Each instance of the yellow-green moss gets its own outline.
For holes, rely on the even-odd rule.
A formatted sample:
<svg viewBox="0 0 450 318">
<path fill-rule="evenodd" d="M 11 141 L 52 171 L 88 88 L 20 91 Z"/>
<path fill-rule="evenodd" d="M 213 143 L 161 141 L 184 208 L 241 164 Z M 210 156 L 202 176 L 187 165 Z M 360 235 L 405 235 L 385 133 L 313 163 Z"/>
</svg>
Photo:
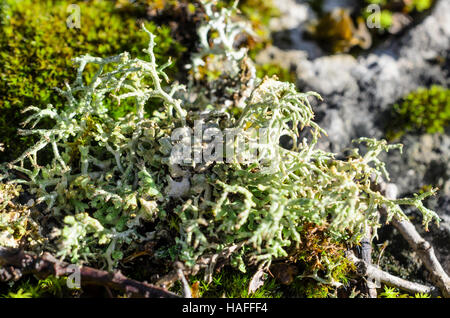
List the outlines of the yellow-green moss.
<svg viewBox="0 0 450 318">
<path fill-rule="evenodd" d="M 76 293 L 76 290 L 69 290 L 66 286 L 67 277 L 62 277 L 48 276 L 47 278 L 38 280 L 33 277 L 24 278 L 17 282 L 12 287 L 8 287 L 6 283 L 0 284 L 0 298 L 28 298 L 67 297 Z M 6 293 L 2 293 L 4 288 Z"/>
<path fill-rule="evenodd" d="M 406 293 L 402 293 L 397 289 L 399 288 L 384 286 L 384 291 L 377 296 L 380 298 L 431 298 L 431 295 L 424 293 L 417 293 L 413 295 L 411 295 Z"/>
<path fill-rule="evenodd" d="M 191 291 L 194 297 L 198 298 L 202 297 L 207 298 L 219 298 L 223 297 L 228 298 L 279 298 L 283 296 L 279 285 L 275 279 L 266 274 L 266 278 L 263 285 L 253 293 L 248 293 L 248 288 L 251 280 L 254 273 L 243 273 L 238 270 L 230 268 L 226 268 L 219 273 L 214 275 L 211 283 L 206 283 L 202 275 L 198 275 L 190 277 Z M 181 292 L 181 285 L 178 281 L 173 287 L 172 290 L 177 292 Z"/>
<path fill-rule="evenodd" d="M 288 82 L 295 83 L 296 81 L 296 76 L 295 72 L 282 67 L 278 64 L 274 63 L 267 63 L 260 65 L 256 65 L 256 73 L 258 77 L 263 78 L 266 76 L 271 77 L 275 75 L 276 75 L 279 80 L 284 82 Z"/>
<path fill-rule="evenodd" d="M 405 133 L 409 132 L 430 133 L 443 133 L 445 129 L 450 123 L 450 90 L 441 86 L 434 85 L 429 88 L 420 88 L 404 97 L 401 101 L 393 106 L 390 117 L 390 121 L 387 126 L 387 137 L 392 140 L 400 137 Z"/>
<path fill-rule="evenodd" d="M 295 297 L 318 298 L 326 298 L 336 291 L 336 286 L 341 285 L 348 285 L 348 275 L 355 270 L 354 264 L 349 261 L 345 256 L 345 245 L 334 241 L 327 234 L 324 227 L 315 225 L 311 223 L 305 223 L 301 234 L 302 244 L 290 255 L 290 260 L 302 270 L 289 287 L 289 293 Z"/>
<path fill-rule="evenodd" d="M 17 137 L 17 129 L 24 118 L 20 111 L 31 104 L 43 108 L 48 102 L 60 107 L 62 100 L 51 87 L 61 87 L 61 83 L 74 81 L 74 73 L 71 69 L 71 58 L 85 54 L 104 56 L 127 50 L 135 56 L 144 57 L 141 50 L 147 46 L 147 36 L 140 29 L 134 16 L 126 15 L 115 7 L 114 2 L 94 0 L 76 3 L 80 6 L 80 29 L 67 27 L 66 21 L 72 12 L 67 8 L 74 1 L 62 1 L 0 0 L 2 9 L 0 31 L 0 120 L 1 142 L 5 143 L 6 150 L 0 157 L 0 162 L 15 157 L 32 143 L 31 137 Z M 157 35 L 158 46 L 154 49 L 157 57 L 177 56 L 183 50 L 171 37 L 169 27 L 157 27 L 153 24 L 147 22 L 146 27 Z M 116 114 L 121 115 L 127 111 L 125 106 Z"/>
<path fill-rule="evenodd" d="M 348 285 L 348 275 L 355 270 L 354 266 L 344 255 L 345 248 L 343 244 L 335 242 L 327 235 L 324 227 L 317 226 L 311 223 L 306 223 L 301 234 L 302 244 L 297 248 L 293 248 L 287 261 L 281 263 L 275 262 L 270 268 L 270 272 L 265 274 L 264 285 L 249 295 L 248 289 L 251 280 L 255 272 L 255 268 L 243 273 L 236 268 L 226 267 L 221 272 L 215 274 L 211 283 L 206 283 L 202 274 L 190 277 L 191 289 L 194 297 L 263 298 L 293 297 L 298 298 L 326 298 L 336 293 L 336 286 L 340 284 L 343 286 Z M 181 293 L 181 285 L 178 281 L 171 290 Z"/>
</svg>

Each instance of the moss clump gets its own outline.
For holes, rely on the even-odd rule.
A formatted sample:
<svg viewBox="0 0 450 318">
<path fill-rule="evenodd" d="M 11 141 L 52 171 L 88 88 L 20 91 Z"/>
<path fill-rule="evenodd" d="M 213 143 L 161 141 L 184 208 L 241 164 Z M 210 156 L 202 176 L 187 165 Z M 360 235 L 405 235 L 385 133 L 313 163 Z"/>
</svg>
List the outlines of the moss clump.
<svg viewBox="0 0 450 318">
<path fill-rule="evenodd" d="M 379 294 L 379 298 L 431 298 L 431 295 L 422 293 L 417 293 L 413 295 L 402 293 L 397 289 L 399 288 L 384 286 L 384 290 L 383 292 Z"/>
<path fill-rule="evenodd" d="M 127 16 L 115 8 L 114 3 L 109 1 L 95 1 L 79 2 L 81 16 L 80 28 L 69 28 L 66 22 L 71 13 L 67 11 L 71 1 L 38 1 L 24 0 L 18 1 L 0 0 L 2 11 L 0 29 L 0 97 L 0 131 L 2 131 L 1 141 L 5 144 L 6 152 L 0 155 L 0 162 L 10 160 L 19 154 L 33 142 L 30 136 L 21 137 L 17 136 L 17 129 L 22 119 L 21 109 L 31 104 L 41 108 L 50 102 L 58 108 L 62 104 L 61 99 L 54 94 L 53 86 L 62 88 L 62 83 L 75 80 L 71 59 L 83 54 L 107 56 L 122 51 L 128 51 L 134 55 L 143 56 L 138 48 L 146 44 L 148 36 L 141 32 L 134 16 Z M 158 28 L 153 24 L 147 24 L 147 28 L 157 36 L 158 46 L 155 50 L 157 60 L 168 55 L 176 58 L 183 49 L 170 37 L 170 30 L 167 26 Z M 126 112 L 126 105 L 122 105 L 123 109 L 116 114 L 121 115 Z M 86 73 L 92 74 L 93 68 Z"/>
<path fill-rule="evenodd" d="M 348 287 L 350 274 L 355 270 L 354 264 L 347 260 L 344 254 L 346 246 L 331 239 L 327 234 L 325 226 L 319 226 L 307 222 L 303 227 L 300 246 L 291 249 L 289 257 L 278 261 L 274 261 L 267 273 L 263 274 L 263 285 L 254 291 L 249 293 L 249 287 L 256 270 L 255 268 L 250 268 L 244 273 L 236 268 L 226 267 L 219 272 L 212 276 L 212 280 L 209 284 L 202 275 L 198 275 L 190 277 L 192 297 L 262 298 L 294 297 L 299 298 L 325 298 L 335 295 L 339 288 Z M 172 289 L 175 293 L 181 291 L 181 284 L 177 283 Z"/>
<path fill-rule="evenodd" d="M 264 284 L 255 291 L 256 292 L 249 293 L 249 285 L 253 276 L 253 273 L 243 273 L 235 269 L 226 266 L 221 272 L 214 275 L 211 282 L 209 283 L 204 280 L 202 275 L 198 275 L 190 277 L 192 297 L 197 298 L 219 298 L 223 297 L 228 298 L 278 298 L 283 297 L 282 289 L 275 279 L 264 273 L 265 277 Z M 175 292 L 181 292 L 181 284 L 178 282 L 170 289 Z"/>
<path fill-rule="evenodd" d="M 387 137 L 391 140 L 398 138 L 408 132 L 431 133 L 443 133 L 445 129 L 450 124 L 450 90 L 441 86 L 434 85 L 430 88 L 421 88 L 409 94 L 398 103 L 393 106 L 390 117 L 390 121 L 387 127 Z"/>
<path fill-rule="evenodd" d="M 312 223 L 304 223 L 301 235 L 301 242 L 300 246 L 292 251 L 289 257 L 290 264 L 295 264 L 297 268 L 288 270 L 288 267 L 284 266 L 280 269 L 275 268 L 273 272 L 282 274 L 282 278 L 286 279 L 286 273 L 297 273 L 299 274 L 287 280 L 289 286 L 286 292 L 289 296 L 312 298 L 325 298 L 336 293 L 339 288 L 344 287 L 348 285 L 348 276 L 355 270 L 354 266 L 345 256 L 346 245 L 332 239 L 327 232 L 325 226 L 318 226 Z"/>
<path fill-rule="evenodd" d="M 47 278 L 39 280 L 33 277 L 21 280 L 20 282 L 16 282 L 13 287 L 8 288 L 5 286 L 3 286 L 7 284 L 0 285 L 0 298 L 43 298 L 66 297 L 73 296 L 78 290 L 69 290 L 66 286 L 67 277 L 62 277 L 48 276 Z M 4 291 L 2 287 L 6 288 L 5 293 L 3 293 Z"/>
<path fill-rule="evenodd" d="M 268 63 L 260 65 L 256 65 L 256 74 L 259 78 L 263 78 L 266 76 L 270 77 L 277 76 L 280 81 L 287 82 L 295 83 L 296 81 L 296 76 L 295 72 L 289 70 L 275 63 Z"/>
</svg>

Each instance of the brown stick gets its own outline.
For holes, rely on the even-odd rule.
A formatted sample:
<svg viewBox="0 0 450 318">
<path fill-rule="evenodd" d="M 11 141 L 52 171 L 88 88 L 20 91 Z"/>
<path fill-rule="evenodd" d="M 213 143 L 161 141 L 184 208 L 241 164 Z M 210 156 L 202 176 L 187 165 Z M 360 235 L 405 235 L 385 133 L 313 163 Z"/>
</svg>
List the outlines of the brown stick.
<svg viewBox="0 0 450 318">
<path fill-rule="evenodd" d="M 434 252 L 434 250 L 430 243 L 423 239 L 409 220 L 399 220 L 394 218 L 391 222 L 392 224 L 406 240 L 411 247 L 417 254 L 429 272 L 433 284 L 438 287 L 445 298 L 450 298 L 450 279 L 449 277 L 442 267 Z M 390 183 L 381 183 L 380 185 L 382 193 L 388 198 L 395 199 L 397 195 L 397 189 L 395 185 Z M 383 209 L 379 209 L 383 215 L 387 212 Z"/>
<path fill-rule="evenodd" d="M 363 260 L 356 257 L 353 253 L 350 253 L 346 256 L 357 266 L 357 275 L 361 277 L 368 278 L 377 282 L 401 289 L 410 293 L 423 293 L 430 294 L 434 296 L 440 294 L 437 288 L 424 285 L 408 281 L 390 274 L 380 269 L 373 265 L 367 263 Z"/>
<path fill-rule="evenodd" d="M 73 267 L 70 267 L 68 263 L 59 261 L 50 254 L 45 252 L 41 257 L 23 251 L 18 249 L 12 249 L 0 247 L 0 281 L 16 280 L 26 274 L 33 274 L 43 278 L 51 275 L 60 276 L 68 276 L 74 273 Z M 88 285 L 88 284 L 99 285 L 122 291 L 135 297 L 158 298 L 177 298 L 179 296 L 162 288 L 128 278 L 118 271 L 113 273 L 84 266 L 79 267 L 80 279 L 81 284 Z"/>
<path fill-rule="evenodd" d="M 363 261 L 368 264 L 372 264 L 372 243 L 371 238 L 372 232 L 370 228 L 369 228 L 366 235 L 361 241 L 361 254 L 360 256 Z M 365 294 L 366 292 L 369 297 L 370 298 L 377 298 L 377 292 L 376 287 L 375 287 L 373 282 L 372 282 L 366 278 L 366 282 L 364 288 L 363 287 Z"/>
</svg>

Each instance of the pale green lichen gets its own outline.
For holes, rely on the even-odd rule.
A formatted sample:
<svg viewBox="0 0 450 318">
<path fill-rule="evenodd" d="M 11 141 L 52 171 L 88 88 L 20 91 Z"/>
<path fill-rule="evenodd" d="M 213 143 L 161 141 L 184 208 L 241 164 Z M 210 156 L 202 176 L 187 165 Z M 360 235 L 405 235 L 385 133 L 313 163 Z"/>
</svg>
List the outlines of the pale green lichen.
<svg viewBox="0 0 450 318">
<path fill-rule="evenodd" d="M 288 249 L 299 246 L 302 225 L 307 222 L 323 226 L 334 240 L 351 244 L 358 243 L 368 227 L 379 228 L 377 209 L 384 204 L 390 217 L 405 217 L 399 205 L 414 205 L 423 213 L 425 226 L 433 219 L 439 221 L 437 214 L 425 208 L 421 201 L 435 190 L 413 198 L 390 200 L 372 188 L 372 177 L 381 178 L 387 176 L 384 164 L 378 158 L 379 153 L 399 147 L 365 137 L 357 141 L 368 148 L 362 156 L 356 150 L 345 160 L 335 159 L 335 155 L 315 148 L 316 141 L 324 131 L 313 121 L 314 115 L 308 99 L 313 96 L 320 98 L 316 93 L 299 93 L 293 84 L 281 82 L 271 78 L 257 79 L 250 63 L 242 63 L 246 60 L 245 51 L 235 50 L 231 42 L 240 28 L 227 27 L 228 9 L 219 13 L 209 12 L 215 17 L 203 22 L 203 50 L 208 42 L 208 27 L 218 29 L 225 52 L 236 52 L 226 55 L 232 65 L 249 70 L 250 76 L 240 81 L 236 87 L 249 93 L 240 95 L 239 101 L 221 102 L 210 97 L 216 93 L 192 79 L 186 91 L 178 84 L 169 82 L 164 72 L 165 65 L 157 67 L 153 53 L 154 37 L 149 31 L 148 61 L 132 58 L 126 53 L 106 58 L 85 55 L 74 60 L 79 65 L 76 81 L 59 92 L 67 101 L 65 109 L 58 111 L 50 105 L 46 110 L 30 107 L 26 110 L 35 112 L 24 122 L 32 127 L 19 132 L 24 135 L 38 135 L 39 141 L 16 160 L 2 167 L 4 177 L 10 184 L 19 183 L 26 185 L 38 203 L 45 202 L 46 212 L 61 222 L 57 245 L 58 255 L 73 262 L 102 263 L 111 270 L 117 267 L 123 256 L 132 254 L 139 244 L 164 238 L 165 242 L 154 257 L 180 259 L 188 266 L 194 266 L 202 255 L 211 255 L 210 272 L 221 251 L 233 250 L 231 263 L 243 270 L 250 265 L 269 266 L 273 260 L 288 256 Z M 202 118 L 204 125 L 224 129 L 239 129 L 242 138 L 252 144 L 260 127 L 269 130 L 259 158 L 252 162 L 241 161 L 252 150 L 247 148 L 230 162 L 209 162 L 178 164 L 171 162 L 170 155 L 177 143 L 171 141 L 172 132 Z M 103 103 L 104 99 L 135 100 L 135 111 L 117 120 L 110 117 Z M 212 80 L 212 87 L 217 87 L 231 78 L 240 80 L 241 69 Z M 146 114 L 145 105 L 151 99 L 159 99 L 162 107 L 152 114 Z M 83 72 L 88 64 L 97 67 L 97 72 L 87 84 L 83 80 Z M 52 129 L 35 128 L 45 116 L 56 121 Z M 51 150 L 54 159 L 44 165 L 39 161 L 40 151 Z M 290 136 L 294 146 L 289 151 L 279 145 L 282 135 Z M 27 178 L 11 178 L 10 171 L 22 172 Z M 331 275 L 314 277 L 322 282 Z M 309 139 L 299 135 L 309 129 Z M 209 143 L 194 145 L 204 150 Z M 236 114 L 235 106 L 241 109 Z"/>
<path fill-rule="evenodd" d="M 199 75 L 199 66 L 220 67 L 224 62 L 228 67 L 228 72 L 235 75 L 239 73 L 239 63 L 245 56 L 248 49 L 244 48 L 236 49 L 234 45 L 237 36 L 245 32 L 249 34 L 253 34 L 249 24 L 245 21 L 232 22 L 232 14 L 236 9 L 238 1 L 236 1 L 231 9 L 224 8 L 219 12 L 213 11 L 213 2 L 208 2 L 204 3 L 205 12 L 208 18 L 207 22 L 200 25 L 197 32 L 199 37 L 199 52 L 192 55 L 192 66 L 194 73 L 194 77 Z M 205 60 L 204 59 L 210 55 L 213 59 L 207 66 Z M 215 33 L 217 37 L 211 37 L 211 33 Z M 219 72 L 223 72 L 222 68 Z"/>
</svg>

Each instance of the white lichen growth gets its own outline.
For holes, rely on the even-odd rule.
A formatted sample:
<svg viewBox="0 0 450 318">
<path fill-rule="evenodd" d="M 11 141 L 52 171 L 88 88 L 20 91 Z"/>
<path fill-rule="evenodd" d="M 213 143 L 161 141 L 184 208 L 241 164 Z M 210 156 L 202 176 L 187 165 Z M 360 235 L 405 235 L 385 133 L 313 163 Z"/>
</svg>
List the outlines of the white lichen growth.
<svg viewBox="0 0 450 318">
<path fill-rule="evenodd" d="M 24 184 L 38 203 L 45 203 L 45 212 L 60 221 L 59 238 L 54 248 L 60 257 L 75 262 L 100 262 L 110 270 L 116 268 L 123 256 L 132 254 L 139 244 L 164 238 L 166 244 L 155 253 L 156 257 L 178 259 L 193 267 L 202 255 L 213 254 L 212 261 L 225 249 L 238 245 L 231 261 L 243 270 L 249 265 L 269 266 L 273 259 L 286 257 L 289 249 L 298 246 L 303 224 L 308 222 L 327 227 L 329 235 L 339 242 L 358 243 L 368 227 L 379 228 L 377 209 L 384 204 L 390 217 L 405 217 L 399 205 L 412 205 L 422 211 L 425 226 L 433 219 L 439 221 L 437 214 L 425 208 L 421 201 L 435 190 L 412 198 L 390 200 L 372 188 L 372 177 L 387 177 L 384 165 L 378 158 L 380 152 L 398 148 L 381 141 L 365 138 L 358 140 L 368 147 L 363 156 L 356 151 L 346 160 L 336 160 L 334 154 L 315 149 L 316 141 L 324 131 L 313 121 L 314 115 L 308 97 L 321 98 L 315 93 L 299 93 L 294 85 L 267 78 L 255 79 L 253 74 L 238 83 L 239 90 L 249 92 L 241 95 L 238 101 L 221 102 L 218 98 L 207 99 L 216 93 L 194 80 L 206 56 L 213 55 L 233 66 L 228 76 L 239 80 L 242 68 L 252 69 L 244 49 L 236 49 L 233 44 L 237 34 L 245 30 L 242 25 L 229 23 L 231 11 L 213 12 L 211 5 L 205 5 L 209 18 L 200 28 L 200 52 L 193 56 L 193 77 L 185 93 L 183 86 L 169 82 L 164 70 L 167 65 L 157 66 L 153 52 L 154 36 L 144 29 L 149 34 L 148 61 L 132 58 L 126 53 L 104 59 L 87 55 L 74 59 L 78 67 L 76 82 L 57 92 L 66 98 L 65 108 L 60 112 L 50 105 L 45 109 L 30 107 L 25 110 L 34 112 L 24 123 L 29 129 L 19 131 L 23 135 L 38 135 L 39 141 L 13 162 L 2 167 L 3 177 L 11 184 Z M 257 129 L 267 128 L 269 132 L 259 160 L 249 163 L 236 160 L 230 163 L 192 163 L 178 166 L 170 162 L 171 134 L 175 129 L 190 124 L 201 116 L 206 126 L 240 129 L 246 141 L 255 141 Z M 115 99 L 118 105 L 125 100 L 134 100 L 135 111 L 117 120 L 108 115 L 105 99 Z M 161 100 L 161 108 L 152 114 L 146 114 L 145 103 L 154 98 Z M 88 83 L 83 82 L 83 74 L 88 63 L 98 69 Z M 52 118 L 56 123 L 52 129 L 35 128 L 44 117 Z M 54 158 L 44 166 L 38 159 L 40 152 L 50 150 Z M 279 145 L 280 137 L 285 135 L 291 138 L 294 146 L 289 151 Z M 207 39 L 213 29 L 219 34 L 212 49 Z M 230 104 L 241 108 L 240 117 L 233 117 Z M 310 138 L 300 140 L 299 130 L 309 129 Z M 22 173 L 26 178 L 7 177 L 12 170 Z M 214 80 L 213 89 L 227 80 L 224 76 Z"/>
</svg>

